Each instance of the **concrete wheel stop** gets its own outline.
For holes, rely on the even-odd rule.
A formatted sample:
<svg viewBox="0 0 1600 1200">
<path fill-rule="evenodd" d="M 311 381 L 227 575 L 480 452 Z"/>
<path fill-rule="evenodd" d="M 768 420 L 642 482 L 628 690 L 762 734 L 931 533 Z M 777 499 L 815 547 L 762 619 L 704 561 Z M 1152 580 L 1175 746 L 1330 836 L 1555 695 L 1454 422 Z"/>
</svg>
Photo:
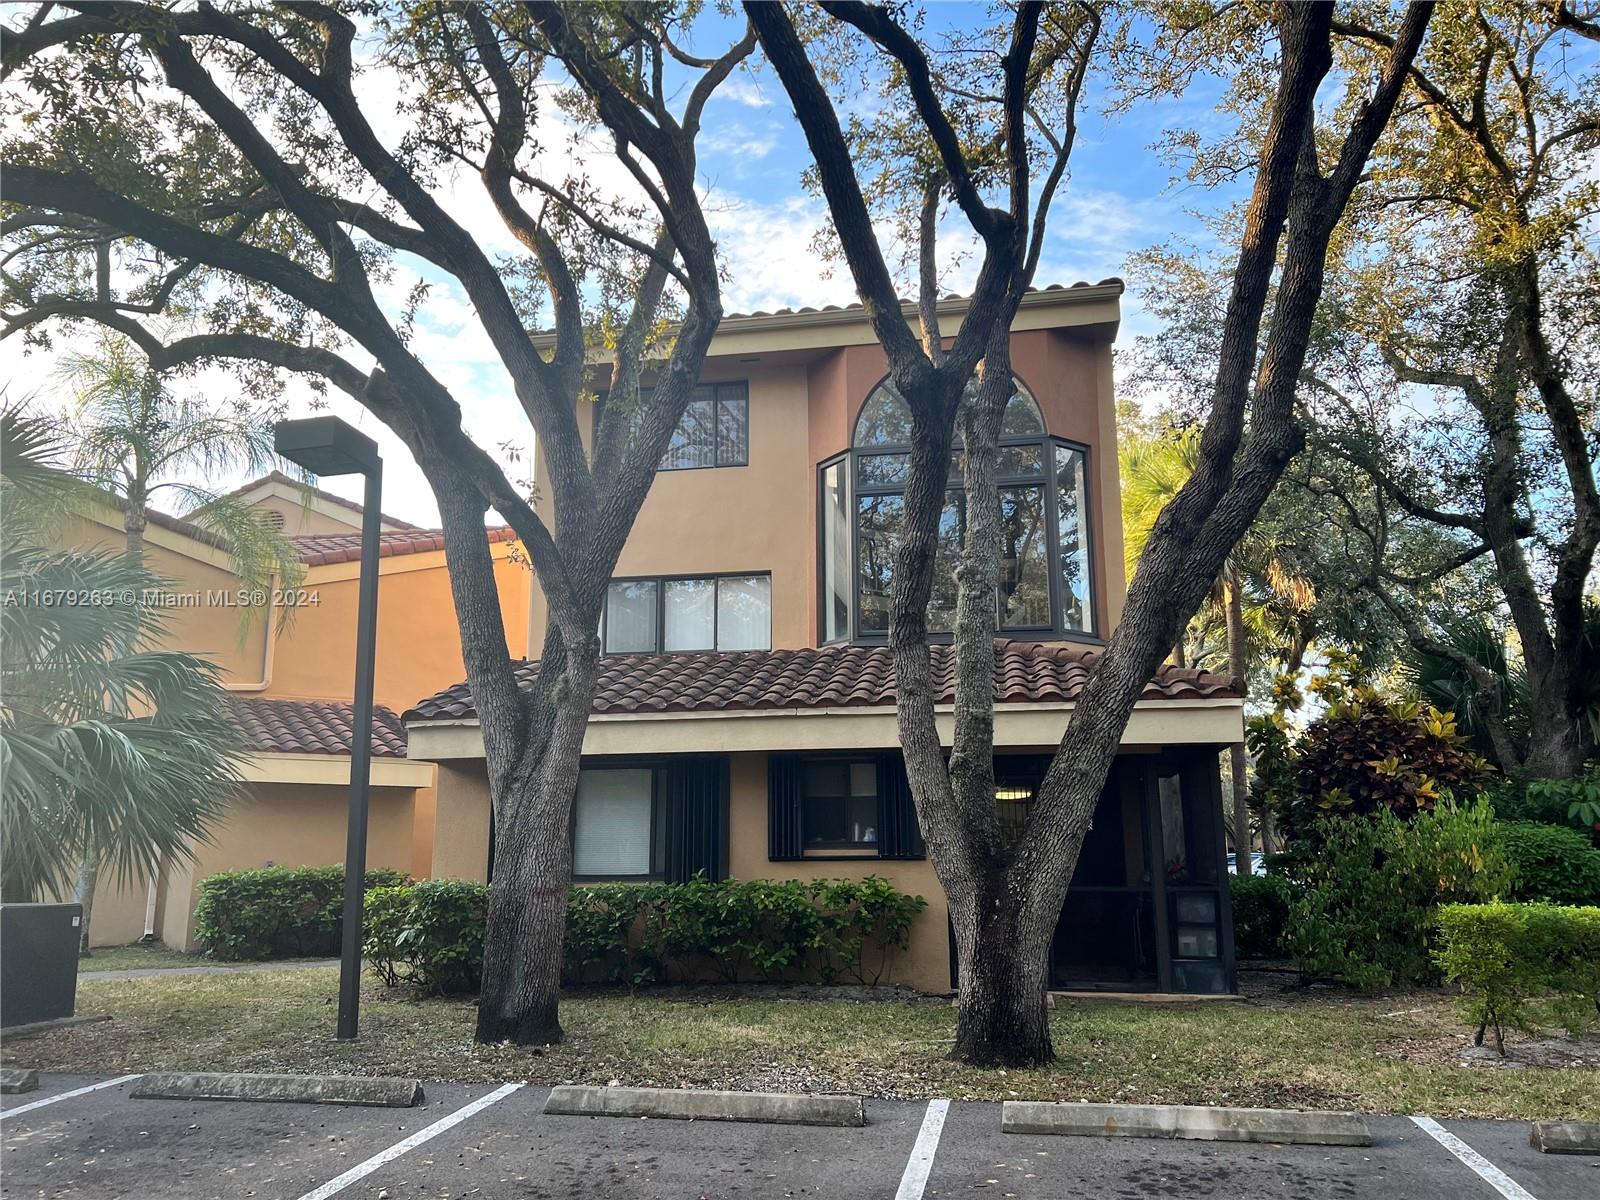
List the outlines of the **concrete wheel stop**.
<svg viewBox="0 0 1600 1200">
<path fill-rule="evenodd" d="M 134 1099 L 171 1099 L 279 1102 L 382 1107 L 413 1107 L 424 1099 L 420 1080 L 380 1077 L 317 1076 L 263 1074 L 159 1072 L 145 1075 L 130 1095 Z"/>
<path fill-rule="evenodd" d="M 548 1115 L 599 1116 L 837 1126 L 865 1126 L 864 1099 L 856 1095 L 800 1094 L 563 1085 L 552 1088 L 542 1111 Z"/>
<path fill-rule="evenodd" d="M 0 1094 L 21 1094 L 36 1090 L 40 1084 L 37 1070 L 6 1067 L 0 1069 Z"/>
<path fill-rule="evenodd" d="M 1355 1113 L 1165 1105 L 1097 1104 L 1008 1101 L 1002 1107 L 1002 1131 L 1006 1133 L 1106 1137 L 1133 1137 L 1310 1145 L 1369 1146 L 1373 1142 L 1365 1119 Z"/>
<path fill-rule="evenodd" d="M 1529 1144 L 1544 1153 L 1558 1154 L 1600 1155 L 1600 1122 L 1566 1121 L 1543 1121 L 1532 1123 Z"/>
</svg>

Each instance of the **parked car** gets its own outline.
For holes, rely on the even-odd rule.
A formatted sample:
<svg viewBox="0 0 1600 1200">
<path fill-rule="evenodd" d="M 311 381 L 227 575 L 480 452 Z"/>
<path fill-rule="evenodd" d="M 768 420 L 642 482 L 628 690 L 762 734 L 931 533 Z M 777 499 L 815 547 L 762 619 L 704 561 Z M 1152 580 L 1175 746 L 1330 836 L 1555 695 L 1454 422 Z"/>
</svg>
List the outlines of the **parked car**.
<svg viewBox="0 0 1600 1200">
<path fill-rule="evenodd" d="M 1265 866 L 1265 855 L 1258 851 L 1252 851 L 1250 856 L 1251 874 L 1257 876 L 1265 876 L 1267 872 Z M 1234 874 L 1238 873 L 1236 857 L 1235 853 L 1229 853 L 1226 858 L 1228 872 Z"/>
</svg>

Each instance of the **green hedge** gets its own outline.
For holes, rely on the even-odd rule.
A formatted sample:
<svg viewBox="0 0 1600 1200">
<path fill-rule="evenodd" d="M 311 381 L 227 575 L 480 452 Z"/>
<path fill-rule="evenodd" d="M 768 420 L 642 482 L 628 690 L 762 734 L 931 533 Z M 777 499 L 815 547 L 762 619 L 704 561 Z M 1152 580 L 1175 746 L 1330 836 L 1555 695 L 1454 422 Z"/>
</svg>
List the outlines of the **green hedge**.
<svg viewBox="0 0 1600 1200">
<path fill-rule="evenodd" d="M 1504 1055 L 1504 1031 L 1507 1026 L 1534 1033 L 1542 1008 L 1576 1037 L 1600 1018 L 1600 907 L 1567 907 L 1551 905 L 1494 903 L 1441 906 L 1436 917 L 1441 941 L 1435 955 L 1446 979 L 1460 983 L 1466 991 L 1466 1013 L 1477 1026 L 1475 1040 L 1480 1046 L 1488 1029 L 1493 1028 L 1497 1047 Z"/>
<path fill-rule="evenodd" d="M 340 952 L 344 875 L 342 864 L 328 867 L 273 867 L 217 873 L 202 880 L 196 912 L 196 937 L 211 957 L 231 961 L 333 956 Z M 366 873 L 366 889 L 397 886 L 408 881 L 404 872 L 379 867 Z"/>
<path fill-rule="evenodd" d="M 1290 907 L 1294 894 L 1293 887 L 1284 876 L 1271 874 L 1261 875 L 1229 875 L 1234 932 L 1235 954 L 1241 958 L 1280 958 L 1289 956 L 1286 933 Z"/>
<path fill-rule="evenodd" d="M 1509 899 L 1569 905 L 1600 905 L 1600 850 L 1593 847 L 1585 834 L 1575 829 L 1534 822 L 1502 822 L 1496 825 L 1496 840 L 1515 873 Z"/>
<path fill-rule="evenodd" d="M 895 955 L 908 945 L 910 926 L 927 902 L 900 892 L 882 878 L 858 880 L 712 882 L 701 877 L 684 884 L 600 884 L 575 887 L 569 897 L 563 971 L 569 982 L 602 982 L 641 985 L 667 980 L 772 980 L 800 976 L 876 984 L 887 976 Z M 365 955 L 387 984 L 410 983 L 430 993 L 475 991 L 479 983 L 488 888 L 482 885 L 444 879 L 373 891 L 367 895 Z"/>
</svg>

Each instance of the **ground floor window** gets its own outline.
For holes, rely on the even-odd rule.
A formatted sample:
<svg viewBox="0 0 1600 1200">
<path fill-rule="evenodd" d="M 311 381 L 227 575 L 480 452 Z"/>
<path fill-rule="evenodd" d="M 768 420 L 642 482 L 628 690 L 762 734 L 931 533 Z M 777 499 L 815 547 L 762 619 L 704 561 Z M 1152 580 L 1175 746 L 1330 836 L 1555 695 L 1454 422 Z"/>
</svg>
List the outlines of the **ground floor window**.
<svg viewBox="0 0 1600 1200">
<path fill-rule="evenodd" d="M 574 874 L 579 877 L 651 877 L 661 874 L 660 840 L 657 836 L 655 771 L 648 767 L 587 769 L 580 772 L 574 816 Z"/>
<path fill-rule="evenodd" d="M 809 849 L 855 849 L 876 852 L 878 840 L 878 788 L 877 765 L 875 761 L 818 760 L 806 763 L 802 823 L 805 846 Z"/>
</svg>

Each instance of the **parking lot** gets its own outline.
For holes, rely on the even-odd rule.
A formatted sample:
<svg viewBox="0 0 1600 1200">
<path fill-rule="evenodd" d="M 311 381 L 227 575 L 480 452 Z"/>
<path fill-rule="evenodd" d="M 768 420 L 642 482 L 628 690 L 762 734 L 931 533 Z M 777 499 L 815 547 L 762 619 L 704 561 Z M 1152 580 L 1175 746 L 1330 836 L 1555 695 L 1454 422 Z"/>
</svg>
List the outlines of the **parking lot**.
<svg viewBox="0 0 1600 1200">
<path fill-rule="evenodd" d="M 986 1195 L 1051 1200 L 1081 1197 L 1133 1200 L 1155 1197 L 1403 1198 L 1407 1200 L 1593 1200 L 1600 1195 L 1600 1158 L 1545 1156 L 1528 1145 L 1528 1125 L 1522 1122 L 1442 1121 L 1433 1135 L 1408 1117 L 1373 1118 L 1374 1146 L 1359 1149 L 1004 1135 L 995 1103 L 868 1101 L 868 1126 L 849 1129 L 543 1115 L 544 1087 L 428 1084 L 424 1104 L 408 1109 L 128 1099 L 133 1081 L 51 1075 L 32 1093 L 5 1097 L 0 1110 L 0 1193 L 9 1199 L 104 1200 L 118 1197 L 277 1200 L 452 1198 L 718 1200 L 733 1197 L 835 1197 L 858 1200 Z"/>
</svg>

